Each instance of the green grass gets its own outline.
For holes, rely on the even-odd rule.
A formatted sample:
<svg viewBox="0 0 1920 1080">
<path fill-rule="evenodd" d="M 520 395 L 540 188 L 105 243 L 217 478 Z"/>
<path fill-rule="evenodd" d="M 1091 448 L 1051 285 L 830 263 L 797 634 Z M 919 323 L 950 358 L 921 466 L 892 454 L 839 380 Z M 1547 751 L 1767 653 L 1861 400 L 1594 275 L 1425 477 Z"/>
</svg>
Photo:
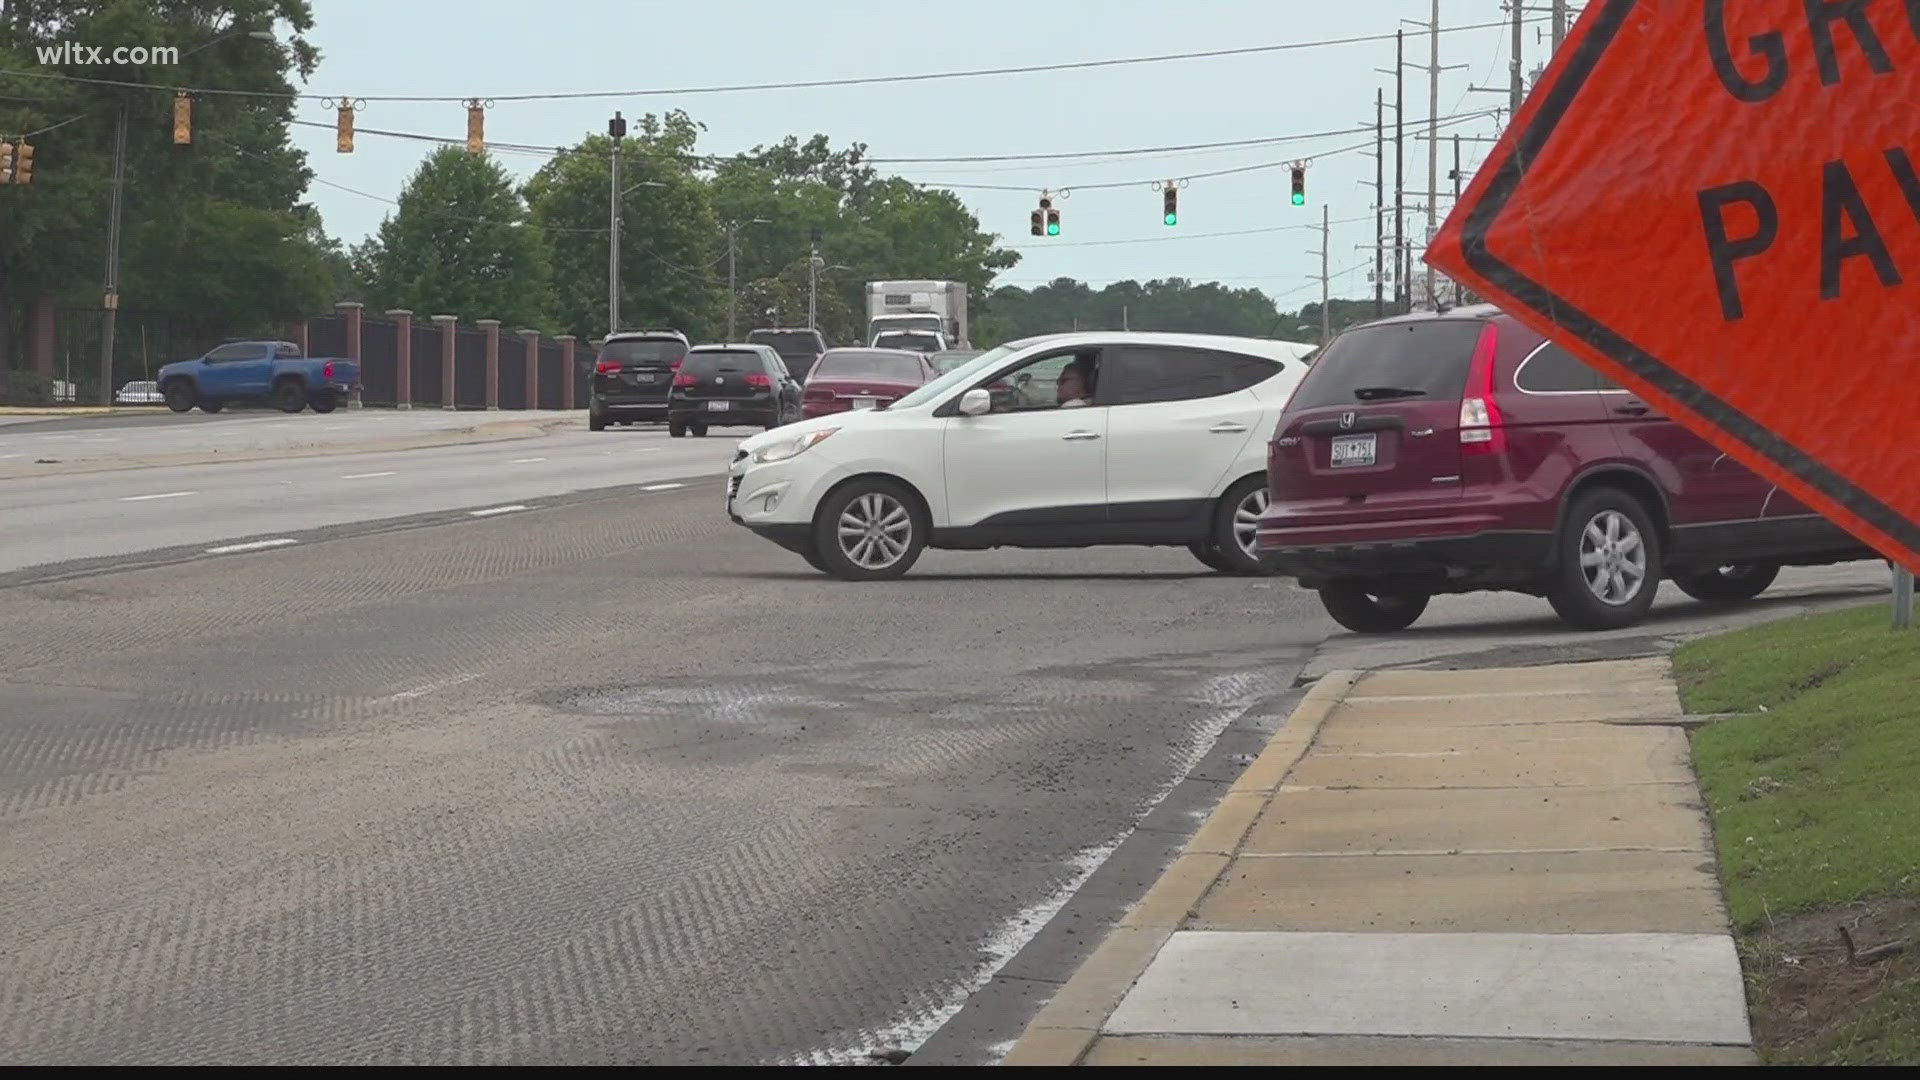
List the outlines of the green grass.
<svg viewBox="0 0 1920 1080">
<path fill-rule="evenodd" d="M 1731 915 L 1743 929 L 1755 929 L 1765 920 L 1864 897 L 1920 896 L 1920 631 L 1892 632 L 1886 607 L 1880 605 L 1833 614 L 1790 619 L 1685 645 L 1674 658 L 1688 712 L 1747 714 L 1710 724 L 1694 736 L 1694 759 L 1714 822 Z"/>
</svg>

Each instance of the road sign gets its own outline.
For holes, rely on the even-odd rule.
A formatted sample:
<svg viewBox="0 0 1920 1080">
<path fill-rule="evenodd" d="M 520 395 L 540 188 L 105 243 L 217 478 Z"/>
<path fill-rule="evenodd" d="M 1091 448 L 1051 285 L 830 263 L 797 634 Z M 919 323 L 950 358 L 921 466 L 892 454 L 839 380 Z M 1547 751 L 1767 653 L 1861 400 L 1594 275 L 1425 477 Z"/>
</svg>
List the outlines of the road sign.
<svg viewBox="0 0 1920 1080">
<path fill-rule="evenodd" d="M 1613 377 L 1899 562 L 1920 569 L 1920 106 L 1920 0 L 1593 0 L 1426 254 L 1427 260 Z"/>
</svg>

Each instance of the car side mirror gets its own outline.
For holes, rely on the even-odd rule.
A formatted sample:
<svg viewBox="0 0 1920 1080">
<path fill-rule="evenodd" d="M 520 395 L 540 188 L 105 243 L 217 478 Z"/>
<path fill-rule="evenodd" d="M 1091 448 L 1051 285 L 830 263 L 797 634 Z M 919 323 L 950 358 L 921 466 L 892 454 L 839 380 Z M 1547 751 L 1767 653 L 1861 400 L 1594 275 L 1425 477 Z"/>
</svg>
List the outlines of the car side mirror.
<svg viewBox="0 0 1920 1080">
<path fill-rule="evenodd" d="M 990 413 L 992 406 L 992 400 L 988 391 L 980 388 L 967 390 L 962 396 L 957 409 L 964 416 L 978 416 Z"/>
</svg>

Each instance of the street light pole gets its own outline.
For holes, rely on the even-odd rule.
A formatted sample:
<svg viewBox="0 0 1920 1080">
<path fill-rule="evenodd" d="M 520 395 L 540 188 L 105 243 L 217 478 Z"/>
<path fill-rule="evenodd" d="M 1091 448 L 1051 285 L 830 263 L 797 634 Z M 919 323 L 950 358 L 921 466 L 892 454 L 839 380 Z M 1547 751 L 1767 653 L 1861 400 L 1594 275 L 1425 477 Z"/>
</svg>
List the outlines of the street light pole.
<svg viewBox="0 0 1920 1080">
<path fill-rule="evenodd" d="M 621 113 L 617 111 L 610 120 L 608 129 L 612 147 L 610 159 L 610 233 L 608 283 L 609 315 L 607 333 L 617 333 L 620 327 L 619 295 L 620 285 L 620 202 L 622 193 L 620 175 L 622 140 L 626 133 L 626 123 Z"/>
<path fill-rule="evenodd" d="M 771 223 L 766 219 L 755 218 L 744 222 L 729 222 L 726 227 L 726 235 L 728 274 L 727 342 L 732 343 L 736 338 L 736 273 L 737 235 L 740 227 L 745 224 L 762 224 Z"/>
</svg>

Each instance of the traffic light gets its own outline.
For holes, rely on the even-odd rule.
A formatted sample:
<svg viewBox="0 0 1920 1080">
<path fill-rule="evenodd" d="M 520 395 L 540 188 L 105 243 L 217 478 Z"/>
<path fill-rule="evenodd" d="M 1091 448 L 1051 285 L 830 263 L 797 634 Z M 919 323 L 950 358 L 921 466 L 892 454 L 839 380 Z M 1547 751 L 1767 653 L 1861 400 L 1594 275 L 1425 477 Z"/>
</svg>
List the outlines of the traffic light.
<svg viewBox="0 0 1920 1080">
<path fill-rule="evenodd" d="M 185 91 L 177 91 L 174 102 L 173 117 L 173 143 L 177 146 L 186 146 L 191 144 L 191 98 Z"/>
<path fill-rule="evenodd" d="M 1170 182 L 1164 186 L 1163 197 L 1163 216 L 1164 224 L 1168 226 L 1176 226 L 1178 221 L 1177 202 L 1177 190 L 1174 184 Z"/>
<path fill-rule="evenodd" d="M 1043 215 L 1045 236 L 1056 236 L 1060 234 L 1060 212 L 1054 208 L 1050 197 L 1043 195 L 1040 200 L 1038 213 Z"/>
<path fill-rule="evenodd" d="M 482 154 L 485 150 L 484 139 L 484 115 L 482 103 L 477 99 L 470 99 L 467 104 L 467 116 L 468 122 L 467 131 L 466 148 L 469 153 L 476 155 Z"/>
<path fill-rule="evenodd" d="M 1305 166 L 1295 164 L 1291 169 L 1291 203 L 1295 206 L 1304 206 L 1306 202 L 1305 187 Z"/>
<path fill-rule="evenodd" d="M 1031 212 L 1030 218 L 1031 226 L 1031 235 L 1036 236 L 1041 236 L 1045 234 L 1044 213 L 1041 209 L 1036 209 Z"/>
<path fill-rule="evenodd" d="M 32 169 L 34 153 L 34 147 L 23 140 L 17 147 L 13 171 L 13 183 L 21 185 L 30 184 L 32 177 Z"/>
<path fill-rule="evenodd" d="M 14 148 L 11 142 L 0 140 L 0 184 L 11 184 L 14 165 Z"/>
<path fill-rule="evenodd" d="M 339 154 L 352 153 L 354 148 L 354 107 L 350 101 L 343 99 L 338 106 L 336 130 L 336 149 Z"/>
</svg>

